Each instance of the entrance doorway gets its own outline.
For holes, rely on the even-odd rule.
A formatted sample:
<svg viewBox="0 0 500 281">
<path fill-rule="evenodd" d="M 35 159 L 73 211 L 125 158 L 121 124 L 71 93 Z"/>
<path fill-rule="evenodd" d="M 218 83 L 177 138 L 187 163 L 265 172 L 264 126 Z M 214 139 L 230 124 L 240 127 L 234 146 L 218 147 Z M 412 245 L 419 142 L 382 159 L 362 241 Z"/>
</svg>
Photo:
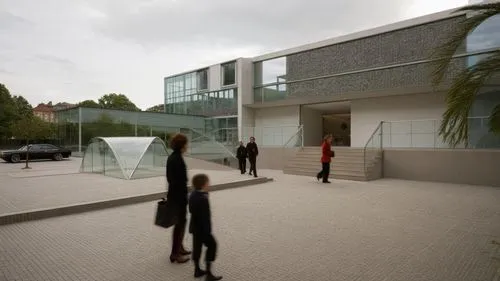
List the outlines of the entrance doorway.
<svg viewBox="0 0 500 281">
<path fill-rule="evenodd" d="M 323 137 L 327 134 L 331 134 L 335 137 L 331 145 L 338 146 L 350 146 L 351 142 L 350 136 L 351 126 L 351 109 L 349 101 L 343 101 L 339 102 L 331 102 L 314 104 L 302 105 L 301 108 L 301 124 L 303 125 L 304 135 L 304 146 L 317 146 L 321 144 Z"/>
<path fill-rule="evenodd" d="M 322 116 L 323 122 L 323 135 L 330 134 L 334 135 L 333 136 L 332 146 L 350 146 L 350 133 L 351 117 L 350 112 L 346 114 L 328 114 Z"/>
</svg>

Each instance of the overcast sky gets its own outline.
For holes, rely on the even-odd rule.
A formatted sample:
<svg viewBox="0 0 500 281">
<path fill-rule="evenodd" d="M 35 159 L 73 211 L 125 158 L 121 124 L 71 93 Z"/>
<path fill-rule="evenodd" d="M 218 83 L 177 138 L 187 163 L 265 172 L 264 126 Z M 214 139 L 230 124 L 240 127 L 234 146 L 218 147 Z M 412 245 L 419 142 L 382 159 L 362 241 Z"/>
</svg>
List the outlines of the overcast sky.
<svg viewBox="0 0 500 281">
<path fill-rule="evenodd" d="M 13 94 L 25 96 L 33 105 L 43 102 L 76 102 L 87 99 L 96 99 L 106 93 L 113 92 L 126 94 L 134 103 L 143 109 L 153 105 L 163 103 L 163 77 L 184 71 L 239 57 L 249 57 L 366 29 L 467 4 L 466 0 L 241 0 L 0 0 L 0 83 L 6 84 Z"/>
</svg>

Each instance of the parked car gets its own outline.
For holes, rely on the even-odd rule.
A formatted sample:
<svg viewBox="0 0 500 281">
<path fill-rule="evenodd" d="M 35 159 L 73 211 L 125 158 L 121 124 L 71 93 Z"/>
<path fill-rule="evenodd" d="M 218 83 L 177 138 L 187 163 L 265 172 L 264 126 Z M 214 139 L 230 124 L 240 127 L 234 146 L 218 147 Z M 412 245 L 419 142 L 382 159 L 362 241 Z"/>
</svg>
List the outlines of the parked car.
<svg viewBox="0 0 500 281">
<path fill-rule="evenodd" d="M 32 145 L 22 147 L 16 150 L 12 150 L 0 151 L 0 158 L 8 162 L 14 163 L 18 163 L 22 160 L 26 160 L 27 151 L 29 146 L 29 159 L 51 159 L 57 161 L 63 160 L 63 158 L 69 158 L 71 155 L 71 150 L 64 148 L 59 147 L 49 144 L 30 144 Z"/>
</svg>

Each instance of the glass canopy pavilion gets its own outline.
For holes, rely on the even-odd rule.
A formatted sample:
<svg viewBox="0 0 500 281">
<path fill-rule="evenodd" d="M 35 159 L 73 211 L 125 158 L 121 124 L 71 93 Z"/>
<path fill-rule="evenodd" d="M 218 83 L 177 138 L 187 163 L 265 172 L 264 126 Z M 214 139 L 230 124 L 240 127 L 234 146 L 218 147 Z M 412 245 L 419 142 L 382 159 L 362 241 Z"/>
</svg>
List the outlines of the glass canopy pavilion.
<svg viewBox="0 0 500 281">
<path fill-rule="evenodd" d="M 80 171 L 86 173 L 97 173 L 112 177 L 126 179 L 134 179 L 160 176 L 165 174 L 166 160 L 168 155 L 166 145 L 159 137 L 97 137 L 92 139 L 86 149 L 81 166 Z"/>
</svg>

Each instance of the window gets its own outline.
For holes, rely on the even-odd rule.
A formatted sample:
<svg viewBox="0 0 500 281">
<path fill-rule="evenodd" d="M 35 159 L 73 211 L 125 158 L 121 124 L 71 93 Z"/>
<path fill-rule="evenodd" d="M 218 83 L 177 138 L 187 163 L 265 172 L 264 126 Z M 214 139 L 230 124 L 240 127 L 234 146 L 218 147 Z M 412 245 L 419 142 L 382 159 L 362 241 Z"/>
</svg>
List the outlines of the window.
<svg viewBox="0 0 500 281">
<path fill-rule="evenodd" d="M 277 83 L 286 83 L 286 67 L 287 61 L 286 57 L 277 58 L 269 60 L 255 63 L 254 68 L 255 85 L 260 86 L 258 85 L 263 85 Z"/>
<path fill-rule="evenodd" d="M 208 88 L 208 69 L 204 69 L 197 72 L 197 83 L 198 81 L 197 89 L 198 91 L 203 90 L 207 90 Z"/>
<path fill-rule="evenodd" d="M 223 86 L 234 85 L 236 82 L 236 63 L 234 62 L 230 62 L 232 63 L 229 63 L 222 65 L 222 78 Z"/>
</svg>

